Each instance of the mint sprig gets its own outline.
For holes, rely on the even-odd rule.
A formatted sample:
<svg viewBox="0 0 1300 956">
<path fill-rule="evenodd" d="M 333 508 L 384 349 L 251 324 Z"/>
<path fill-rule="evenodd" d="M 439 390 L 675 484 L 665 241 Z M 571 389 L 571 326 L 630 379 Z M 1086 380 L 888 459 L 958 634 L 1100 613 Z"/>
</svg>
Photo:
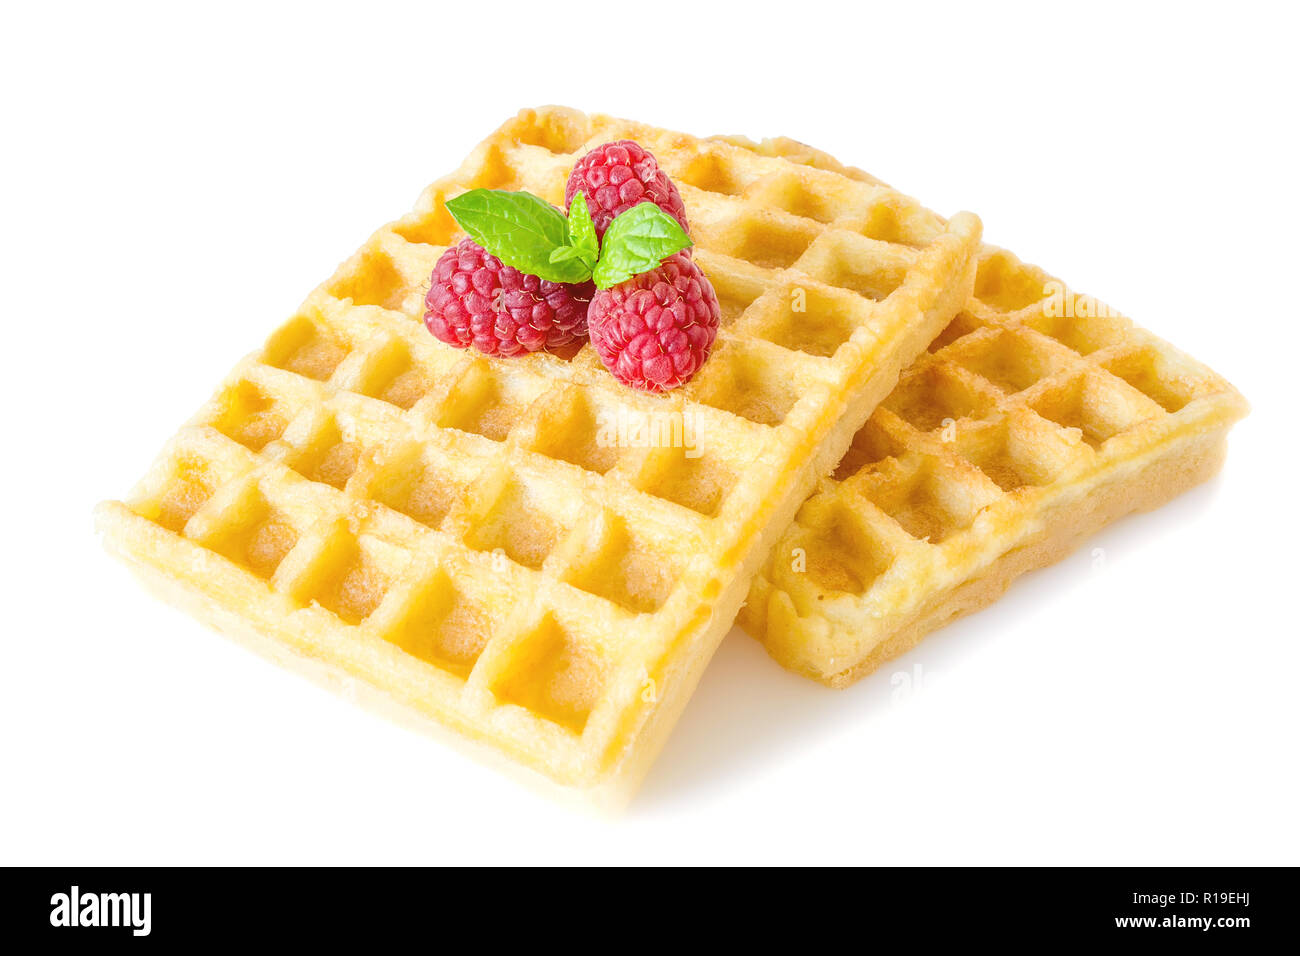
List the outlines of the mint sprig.
<svg viewBox="0 0 1300 956">
<path fill-rule="evenodd" d="M 549 256 L 554 249 L 567 245 L 568 223 L 563 213 L 540 198 L 527 192 L 475 189 L 447 201 L 447 209 L 472 239 L 507 265 L 553 282 L 583 282 L 589 277 L 591 268 L 576 260 L 552 263 Z"/>
<path fill-rule="evenodd" d="M 610 288 L 637 274 L 656 268 L 664 259 L 693 244 L 678 222 L 653 203 L 642 203 L 616 217 L 606 231 L 603 242 L 598 240 L 584 193 L 579 192 L 572 199 L 568 216 L 538 197 L 525 192 L 475 189 L 447 201 L 447 210 L 472 239 L 505 264 L 552 282 L 581 283 L 593 278 L 599 288 Z"/>
</svg>

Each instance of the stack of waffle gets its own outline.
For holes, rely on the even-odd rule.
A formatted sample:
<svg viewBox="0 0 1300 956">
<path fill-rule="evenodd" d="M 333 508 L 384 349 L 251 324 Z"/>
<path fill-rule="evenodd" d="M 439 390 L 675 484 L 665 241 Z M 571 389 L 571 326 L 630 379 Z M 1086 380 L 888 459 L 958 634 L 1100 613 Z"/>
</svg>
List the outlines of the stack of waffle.
<svg viewBox="0 0 1300 956">
<path fill-rule="evenodd" d="M 965 213 L 946 220 L 862 172 L 789 140 L 701 139 L 615 119 L 554 108 L 520 113 L 480 145 L 455 173 L 428 186 L 413 212 L 378 231 L 224 382 L 210 402 L 171 440 L 134 492 L 97 512 L 108 545 L 166 597 L 265 653 L 404 716 L 444 727 L 568 786 L 611 800 L 626 797 L 647 769 L 736 614 L 785 666 L 834 685 L 854 680 L 953 616 L 991 602 L 1017 574 L 1060 557 L 1083 536 L 1125 512 L 1157 505 L 1214 472 L 1243 400 L 1215 374 L 1003 251 L 981 246 L 979 220 Z M 716 287 L 724 317 L 713 354 L 691 384 L 662 398 L 628 389 L 610 377 L 589 345 L 573 355 L 496 359 L 442 345 L 420 321 L 430 274 L 439 254 L 462 237 L 444 204 L 469 188 L 525 189 L 559 205 L 572 163 L 593 146 L 633 138 L 652 151 L 682 192 L 696 241 L 694 256 Z M 626 422 L 668 440 L 619 441 Z"/>
</svg>

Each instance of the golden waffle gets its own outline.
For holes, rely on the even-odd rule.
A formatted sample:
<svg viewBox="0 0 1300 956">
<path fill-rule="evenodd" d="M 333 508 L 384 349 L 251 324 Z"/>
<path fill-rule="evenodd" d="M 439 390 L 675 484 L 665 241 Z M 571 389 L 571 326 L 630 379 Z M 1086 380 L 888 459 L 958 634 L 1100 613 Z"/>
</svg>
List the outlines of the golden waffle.
<svg viewBox="0 0 1300 956">
<path fill-rule="evenodd" d="M 738 609 L 754 572 L 820 476 L 827 473 L 900 373 L 951 320 L 971 292 L 979 222 L 965 213 L 947 223 L 890 189 L 740 148 L 613 119 L 553 108 L 519 113 L 476 149 L 456 173 L 429 186 L 411 214 L 379 230 L 255 353 L 238 366 L 206 407 L 173 439 L 129 499 L 100 506 L 99 521 L 108 543 L 174 602 L 264 651 L 408 715 L 431 718 L 569 786 L 628 793 L 653 757 Z M 649 147 L 681 188 L 696 240 L 695 256 L 717 289 L 725 314 L 713 355 L 691 385 L 662 399 L 618 385 L 587 346 L 570 360 L 543 354 L 501 361 L 449 348 L 428 335 L 420 320 L 428 277 L 439 255 L 460 237 L 444 201 L 473 187 L 526 189 L 558 204 L 574 159 L 596 145 L 626 136 Z M 690 423 L 691 447 L 639 447 L 601 430 L 621 421 Z"/>
<path fill-rule="evenodd" d="M 845 458 L 805 504 L 755 580 L 740 620 L 784 666 L 833 686 L 845 686 L 916 644 L 927 632 L 996 600 L 1018 575 L 1062 558 L 1086 537 L 1124 513 L 1155 508 L 1215 473 L 1223 460 L 1226 434 L 1248 406 L 1225 380 L 1090 297 L 1076 295 L 1057 279 L 1001 250 L 983 248 L 972 301 L 914 365 L 855 437 Z M 734 144 L 874 182 L 872 178 L 790 139 L 754 144 L 732 138 Z"/>
</svg>

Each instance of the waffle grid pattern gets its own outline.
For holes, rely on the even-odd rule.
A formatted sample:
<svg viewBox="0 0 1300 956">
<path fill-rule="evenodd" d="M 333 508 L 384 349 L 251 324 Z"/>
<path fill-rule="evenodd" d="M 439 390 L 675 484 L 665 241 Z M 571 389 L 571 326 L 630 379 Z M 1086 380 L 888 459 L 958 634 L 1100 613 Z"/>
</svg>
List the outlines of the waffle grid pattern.
<svg viewBox="0 0 1300 956">
<path fill-rule="evenodd" d="M 917 641 L 925 631 L 979 605 L 953 597 L 1019 548 L 1036 545 L 1056 527 L 1100 526 L 1091 516 L 1101 499 L 1133 502 L 1132 507 L 1116 506 L 1108 517 L 1161 503 L 1217 467 L 1225 431 L 1247 410 L 1244 401 L 1226 381 L 1088 296 L 1075 296 L 1062 283 L 1002 250 L 984 248 L 972 301 L 910 369 L 857 435 L 831 478 L 810 498 L 756 580 L 741 620 L 788 667 L 835 686 L 851 682 Z M 1166 469 L 1166 480 L 1141 490 L 1156 466 Z M 1045 548 L 1043 553 L 1061 557 L 1062 549 Z"/>
<path fill-rule="evenodd" d="M 827 472 L 902 369 L 951 318 L 970 290 L 979 222 L 964 214 L 949 224 L 886 187 L 623 121 L 552 109 L 524 112 L 479 146 L 457 173 L 428 187 L 413 213 L 379 231 L 229 378 L 201 413 L 176 436 L 127 502 L 104 505 L 99 516 L 110 545 L 137 565 L 198 595 L 195 612 L 220 624 L 273 637 L 569 785 L 630 787 L 650 760 L 739 605 L 750 577 L 819 474 Z M 588 345 L 569 355 L 497 360 L 451 349 L 430 337 L 419 322 L 429 275 L 440 253 L 459 238 L 444 201 L 474 187 L 527 189 L 558 204 L 573 159 L 598 143 L 632 137 L 655 152 L 682 189 L 697 243 L 695 255 L 718 289 L 725 320 L 712 358 L 690 386 L 662 399 L 628 390 L 609 377 Z M 620 420 L 691 423 L 693 443 L 642 447 L 602 440 L 601 428 Z"/>
</svg>

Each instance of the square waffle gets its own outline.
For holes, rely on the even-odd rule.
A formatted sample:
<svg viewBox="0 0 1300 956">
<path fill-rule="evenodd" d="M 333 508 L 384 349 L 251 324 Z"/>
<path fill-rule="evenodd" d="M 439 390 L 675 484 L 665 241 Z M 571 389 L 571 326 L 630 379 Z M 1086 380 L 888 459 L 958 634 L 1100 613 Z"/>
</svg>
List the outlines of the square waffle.
<svg viewBox="0 0 1300 956">
<path fill-rule="evenodd" d="M 1153 509 L 1216 473 L 1224 458 L 1227 430 L 1248 411 L 1244 399 L 1224 379 L 1098 302 L 1001 249 L 981 250 L 972 300 L 899 382 L 855 438 L 832 476 L 807 500 L 756 579 L 739 621 L 786 667 L 832 686 L 845 686 L 917 644 L 930 630 L 995 601 L 1017 576 L 1063 558 L 1088 536 L 1127 512 Z M 732 144 L 877 184 L 875 178 L 795 141 L 724 139 Z"/>
<path fill-rule="evenodd" d="M 966 213 L 946 222 L 889 188 L 739 147 L 600 116 L 550 108 L 524 111 L 477 147 L 457 172 L 428 186 L 412 213 L 380 229 L 226 380 L 208 404 L 174 437 L 127 500 L 102 504 L 97 517 L 107 543 L 165 596 L 264 652 L 401 715 L 448 727 L 564 784 L 614 799 L 629 793 L 657 751 L 746 595 L 750 579 L 819 477 L 829 472 L 901 371 L 947 326 L 970 294 L 979 242 L 979 221 Z M 573 161 L 592 147 L 622 137 L 642 142 L 678 184 L 693 227 L 696 258 L 717 289 L 724 318 L 712 356 L 689 386 L 660 398 L 617 384 L 588 345 L 574 355 L 495 359 L 450 348 L 428 334 L 420 321 L 430 273 L 442 252 L 461 237 L 444 202 L 471 188 L 525 189 L 559 205 Z M 612 443 L 601 428 L 620 419 L 687 421 L 694 443 Z"/>
</svg>

